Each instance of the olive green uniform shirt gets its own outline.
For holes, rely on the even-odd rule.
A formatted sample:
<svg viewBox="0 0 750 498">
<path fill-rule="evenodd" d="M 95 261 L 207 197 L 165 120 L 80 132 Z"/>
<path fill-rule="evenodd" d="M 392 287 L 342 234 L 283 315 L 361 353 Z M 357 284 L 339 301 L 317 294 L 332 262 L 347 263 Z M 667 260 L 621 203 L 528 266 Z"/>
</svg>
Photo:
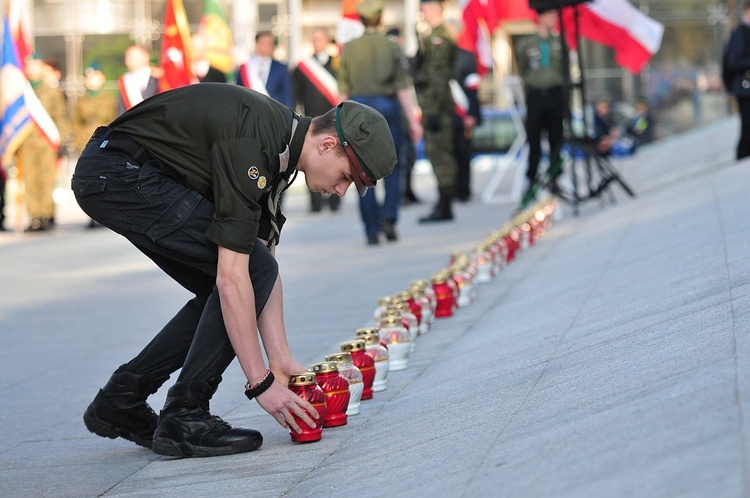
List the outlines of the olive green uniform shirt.
<svg viewBox="0 0 750 498">
<path fill-rule="evenodd" d="M 543 39 L 538 33 L 520 40 L 516 48 L 515 53 L 519 73 L 527 88 L 546 89 L 564 85 L 563 48 L 559 35 L 552 35 Z"/>
<path fill-rule="evenodd" d="M 285 219 L 280 210 L 279 197 L 296 168 L 310 119 L 296 114 L 289 108 L 267 97 L 242 87 L 217 83 L 205 83 L 183 87 L 151 97 L 116 119 L 110 125 L 114 130 L 123 132 L 145 147 L 162 168 L 188 187 L 195 190 L 214 203 L 215 214 L 206 234 L 216 244 L 241 253 L 251 254 L 256 237 L 266 241 L 271 246 L 276 244 Z"/>
<path fill-rule="evenodd" d="M 445 26 L 442 24 L 432 29 L 429 35 L 420 40 L 420 45 L 417 56 L 417 80 L 415 85 L 419 104 L 424 115 L 448 114 L 453 115 L 455 106 L 450 89 L 449 82 L 455 76 L 455 64 L 457 53 L 457 47 Z"/>
<path fill-rule="evenodd" d="M 402 54 L 400 46 L 394 41 L 388 39 L 375 28 L 367 28 L 364 34 L 359 38 L 345 44 L 342 50 L 338 78 L 339 91 L 350 96 L 376 96 L 395 97 L 398 91 L 407 88 L 406 74 L 402 62 Z"/>
<path fill-rule="evenodd" d="M 72 114 L 73 136 L 73 145 L 79 152 L 83 150 L 97 127 L 105 125 L 114 120 L 117 114 L 117 98 L 116 94 L 106 91 L 100 91 L 96 93 L 92 92 L 88 92 L 78 98 L 77 102 Z"/>
</svg>

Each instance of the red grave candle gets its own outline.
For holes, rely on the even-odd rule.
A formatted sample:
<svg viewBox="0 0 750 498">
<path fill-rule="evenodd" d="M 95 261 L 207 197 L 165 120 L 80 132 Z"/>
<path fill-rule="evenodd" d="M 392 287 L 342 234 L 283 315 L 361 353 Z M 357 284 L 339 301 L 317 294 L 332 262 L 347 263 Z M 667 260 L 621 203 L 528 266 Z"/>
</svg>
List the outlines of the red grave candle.
<svg viewBox="0 0 750 498">
<path fill-rule="evenodd" d="M 365 341 L 361 339 L 354 339 L 356 340 L 347 341 L 340 343 L 341 351 L 350 353 L 354 364 L 361 371 L 364 383 L 364 387 L 361 400 L 368 400 L 373 398 L 373 383 L 375 376 L 375 366 L 373 358 L 365 354 Z"/>
<path fill-rule="evenodd" d="M 312 365 L 312 369 L 316 376 L 316 382 L 325 395 L 326 407 L 327 409 L 323 425 L 324 428 L 335 427 L 347 424 L 347 417 L 346 413 L 350 397 L 349 385 L 348 381 L 339 374 L 336 362 L 323 362 Z"/>
<path fill-rule="evenodd" d="M 322 436 L 322 429 L 326 412 L 326 402 L 325 395 L 320 387 L 316 384 L 316 376 L 312 371 L 300 374 L 295 374 L 290 376 L 288 384 L 289 389 L 302 398 L 309 402 L 318 411 L 318 418 L 313 419 L 316 423 L 316 428 L 311 428 L 300 418 L 295 415 L 293 415 L 296 422 L 303 431 L 300 435 L 294 431 L 290 431 L 291 441 L 301 443 L 314 442 L 320 440 Z"/>
</svg>

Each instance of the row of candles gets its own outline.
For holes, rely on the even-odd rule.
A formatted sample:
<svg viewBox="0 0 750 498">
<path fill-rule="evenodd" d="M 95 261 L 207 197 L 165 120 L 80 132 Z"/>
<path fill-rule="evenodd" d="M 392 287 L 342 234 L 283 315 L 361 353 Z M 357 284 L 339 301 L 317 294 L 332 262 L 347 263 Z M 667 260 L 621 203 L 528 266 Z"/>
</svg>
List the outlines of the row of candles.
<svg viewBox="0 0 750 498">
<path fill-rule="evenodd" d="M 406 369 L 417 338 L 429 332 L 434 318 L 441 319 L 451 317 L 457 309 L 471 304 L 476 297 L 477 285 L 492 281 L 501 270 L 516 257 L 517 252 L 530 246 L 550 227 L 558 202 L 548 198 L 521 212 L 499 230 L 493 232 L 470 252 L 464 251 L 453 253 L 446 268 L 435 273 L 429 281 L 415 280 L 405 291 L 379 299 L 373 315 L 375 326 L 356 329 L 354 339 L 340 343 L 340 352 L 327 355 L 324 361 L 312 365 L 310 371 L 290 376 L 288 388 L 312 404 L 319 413 L 316 428 L 310 428 L 295 415 L 296 422 L 304 431 L 300 434 L 290 431 L 292 441 L 302 443 L 319 441 L 324 428 L 346 425 L 349 417 L 359 414 L 361 402 L 373 398 L 373 393 L 386 390 L 389 372 Z"/>
</svg>

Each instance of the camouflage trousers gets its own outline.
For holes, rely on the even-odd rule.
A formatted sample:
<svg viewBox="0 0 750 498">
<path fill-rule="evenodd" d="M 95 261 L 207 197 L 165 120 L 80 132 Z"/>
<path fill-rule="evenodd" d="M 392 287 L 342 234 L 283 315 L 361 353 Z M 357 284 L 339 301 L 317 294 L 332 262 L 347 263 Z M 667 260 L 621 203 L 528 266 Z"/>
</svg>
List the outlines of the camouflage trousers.
<svg viewBox="0 0 750 498">
<path fill-rule="evenodd" d="M 21 148 L 19 152 L 21 174 L 23 179 L 27 209 L 30 217 L 40 219 L 53 218 L 55 214 L 55 206 L 53 195 L 56 183 L 56 173 L 57 153 L 52 147 L 34 148 Z"/>
<path fill-rule="evenodd" d="M 431 163 L 437 182 L 439 191 L 453 193 L 458 167 L 454 152 L 453 127 L 453 115 L 443 115 L 424 116 L 423 122 L 425 149 L 426 155 Z"/>
</svg>

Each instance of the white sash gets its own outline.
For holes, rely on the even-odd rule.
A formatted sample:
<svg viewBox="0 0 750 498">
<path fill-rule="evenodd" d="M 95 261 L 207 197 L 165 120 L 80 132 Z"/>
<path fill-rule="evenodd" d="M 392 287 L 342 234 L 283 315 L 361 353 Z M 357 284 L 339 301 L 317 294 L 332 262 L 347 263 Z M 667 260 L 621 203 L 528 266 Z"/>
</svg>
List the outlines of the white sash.
<svg viewBox="0 0 750 498">
<path fill-rule="evenodd" d="M 260 93 L 264 95 L 269 96 L 269 94 L 265 86 L 264 82 L 261 81 L 256 71 L 254 71 L 249 62 L 242 65 L 240 69 L 244 81 L 249 88 Z"/>
</svg>

